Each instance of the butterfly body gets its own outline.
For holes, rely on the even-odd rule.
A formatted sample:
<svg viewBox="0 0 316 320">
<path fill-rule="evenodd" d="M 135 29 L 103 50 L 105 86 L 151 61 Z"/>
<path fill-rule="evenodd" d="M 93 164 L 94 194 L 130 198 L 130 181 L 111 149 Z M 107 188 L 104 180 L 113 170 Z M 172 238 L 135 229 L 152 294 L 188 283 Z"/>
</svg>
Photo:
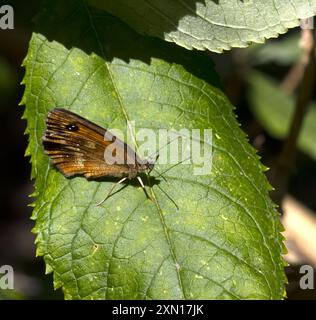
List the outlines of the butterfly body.
<svg viewBox="0 0 316 320">
<path fill-rule="evenodd" d="M 78 115 L 65 109 L 56 108 L 49 112 L 46 121 L 47 127 L 42 140 L 45 152 L 51 159 L 53 163 L 64 176 L 69 177 L 81 175 L 89 179 L 108 177 L 126 178 L 131 179 L 137 177 L 143 172 L 149 171 L 153 168 L 154 164 L 146 160 L 140 159 L 136 153 L 126 144 L 105 129 Z M 108 161 L 109 155 L 105 152 L 110 145 L 113 151 L 111 155 L 115 155 L 119 162 L 109 163 Z"/>
</svg>

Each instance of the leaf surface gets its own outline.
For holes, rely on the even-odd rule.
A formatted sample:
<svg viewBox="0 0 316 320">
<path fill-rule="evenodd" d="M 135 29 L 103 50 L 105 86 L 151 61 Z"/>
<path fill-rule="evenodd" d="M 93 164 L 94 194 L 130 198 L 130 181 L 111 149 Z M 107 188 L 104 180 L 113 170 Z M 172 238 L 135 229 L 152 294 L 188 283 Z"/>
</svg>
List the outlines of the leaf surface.
<svg viewBox="0 0 316 320">
<path fill-rule="evenodd" d="M 213 66 L 203 54 L 189 52 L 177 46 L 158 40 L 141 37 L 114 17 L 88 7 L 81 1 L 47 3 L 37 20 L 38 32 L 33 34 L 25 62 L 26 74 L 24 79 L 25 91 L 22 103 L 26 104 L 25 115 L 30 142 L 27 152 L 31 157 L 36 199 L 33 217 L 37 222 L 34 230 L 37 234 L 37 255 L 44 256 L 48 272 L 54 272 L 55 288 L 62 287 L 67 299 L 248 299 L 252 298 L 279 299 L 283 297 L 285 281 L 281 253 L 283 247 L 279 217 L 268 195 L 269 186 L 262 172 L 264 168 L 236 121 L 231 104 L 219 88 Z M 171 168 L 165 175 L 168 183 L 160 177 L 158 183 L 151 183 L 146 187 L 154 200 L 148 200 L 137 183 L 128 183 L 98 208 L 95 204 L 105 197 L 114 181 L 88 181 L 80 176 L 69 180 L 53 168 L 41 145 L 41 138 L 45 129 L 45 118 L 49 110 L 57 106 L 67 108 L 106 128 L 128 129 L 127 122 L 135 121 L 136 128 L 165 129 L 212 129 L 213 164 L 207 175 L 193 175 L 194 166 L 189 164 L 174 166 L 156 164 L 158 172 Z M 178 210 L 164 192 L 176 202 Z M 201 145 L 210 145 L 211 141 L 202 141 Z"/>
<path fill-rule="evenodd" d="M 208 50 L 218 52 L 236 47 L 246 47 L 251 43 L 262 43 L 266 39 L 275 37 L 300 24 L 299 19 L 311 18 L 316 12 L 316 0 L 305 1 L 301 0 L 245 0 L 156 0 L 140 0 L 136 1 L 122 0 L 111 1 L 87 0 L 90 4 L 103 9 L 117 16 L 140 33 L 161 38 L 189 49 Z"/>
</svg>

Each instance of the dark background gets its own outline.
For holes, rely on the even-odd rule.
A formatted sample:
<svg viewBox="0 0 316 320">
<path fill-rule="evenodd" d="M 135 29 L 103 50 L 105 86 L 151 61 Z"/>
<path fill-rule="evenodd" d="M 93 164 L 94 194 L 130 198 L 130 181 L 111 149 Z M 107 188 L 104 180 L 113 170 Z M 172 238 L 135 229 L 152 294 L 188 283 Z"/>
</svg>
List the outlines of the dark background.
<svg viewBox="0 0 316 320">
<path fill-rule="evenodd" d="M 45 265 L 42 258 L 37 258 L 34 242 L 36 237 L 31 231 L 35 223 L 30 218 L 33 209 L 28 205 L 33 201 L 29 196 L 33 191 L 33 183 L 30 179 L 31 166 L 29 157 L 24 156 L 28 141 L 24 133 L 26 126 L 26 121 L 21 119 L 24 111 L 24 106 L 18 106 L 23 94 L 24 88 L 20 83 L 24 75 L 24 70 L 21 65 L 28 49 L 28 42 L 31 36 L 33 25 L 31 20 L 38 10 L 40 1 L 0 1 L 0 5 L 7 4 L 12 6 L 14 10 L 14 30 L 0 30 L 0 122 L 1 152 L 0 163 L 2 170 L 1 174 L 0 205 L 0 265 L 11 265 L 14 269 L 14 283 L 15 291 L 0 289 L 0 298 L 43 299 L 63 299 L 62 290 L 54 291 L 52 275 L 45 275 Z"/>
<path fill-rule="evenodd" d="M 24 71 L 21 66 L 23 59 L 26 55 L 29 41 L 33 29 L 32 18 L 38 10 L 40 1 L 7 1 L 1 4 L 11 4 L 14 9 L 14 30 L 0 30 L 0 125 L 1 147 L 0 167 L 2 168 L 0 194 L 0 266 L 6 264 L 13 266 L 14 270 L 15 290 L 0 290 L 0 299 L 63 299 L 62 290 L 54 291 L 52 275 L 45 275 L 45 267 L 42 257 L 36 258 L 34 241 L 36 237 L 31 233 L 34 223 L 30 218 L 33 209 L 28 205 L 33 201 L 29 196 L 33 191 L 33 183 L 30 179 L 30 173 L 31 167 L 28 158 L 24 156 L 27 145 L 27 138 L 24 134 L 26 123 L 22 118 L 24 107 L 18 105 L 21 100 L 24 88 L 20 83 L 23 79 Z M 236 106 L 239 119 L 244 129 L 250 136 L 250 141 L 254 141 L 256 135 L 264 133 L 265 142 L 260 151 L 264 163 L 269 162 L 269 158 L 281 147 L 281 142 L 269 136 L 255 120 L 248 109 L 245 94 L 246 87 L 242 80 L 236 74 L 237 65 L 232 52 L 219 55 L 211 54 L 211 58 L 215 60 L 226 92 Z M 316 210 L 315 184 L 316 170 L 315 162 L 303 154 L 299 154 L 296 167 L 290 181 L 290 192 L 312 209 Z M 299 265 L 286 268 L 290 283 L 288 287 L 288 299 L 295 299 L 304 298 L 311 299 L 316 299 L 316 290 L 299 290 L 298 282 L 300 277 Z M 264 67 L 269 72 L 281 77 L 286 71 L 283 67 L 272 64 Z"/>
</svg>

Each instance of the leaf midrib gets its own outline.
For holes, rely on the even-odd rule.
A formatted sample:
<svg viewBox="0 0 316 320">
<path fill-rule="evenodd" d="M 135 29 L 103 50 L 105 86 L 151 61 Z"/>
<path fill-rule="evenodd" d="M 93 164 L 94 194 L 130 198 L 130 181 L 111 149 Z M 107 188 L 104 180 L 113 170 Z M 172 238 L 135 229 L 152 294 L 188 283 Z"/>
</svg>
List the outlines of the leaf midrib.
<svg viewBox="0 0 316 320">
<path fill-rule="evenodd" d="M 99 38 L 99 36 L 94 24 L 90 11 L 85 2 L 84 4 L 91 26 L 91 27 L 94 32 L 100 51 L 105 62 L 105 66 L 108 72 L 113 87 L 123 114 L 132 137 L 134 136 L 129 124 L 130 123 L 129 118 L 118 89 L 115 83 L 113 75 L 109 66 L 106 60 L 104 50 Z M 150 185 L 151 192 L 153 196 L 155 205 L 156 206 L 159 217 L 165 237 L 167 243 L 174 263 L 173 263 L 177 276 L 179 287 L 181 291 L 182 296 L 185 300 L 185 295 L 181 279 L 180 273 L 176 266 L 178 264 L 176 258 L 175 253 L 173 249 L 168 230 L 168 228 L 164 219 L 161 208 L 155 195 L 153 190 Z M 137 140 L 134 138 L 135 147 L 138 149 Z"/>
</svg>

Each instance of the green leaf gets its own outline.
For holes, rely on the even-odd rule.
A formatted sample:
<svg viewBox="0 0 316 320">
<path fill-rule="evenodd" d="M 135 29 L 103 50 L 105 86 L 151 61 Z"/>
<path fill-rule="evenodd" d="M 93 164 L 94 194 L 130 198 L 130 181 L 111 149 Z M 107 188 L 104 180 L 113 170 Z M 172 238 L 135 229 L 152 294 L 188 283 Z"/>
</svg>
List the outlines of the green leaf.
<svg viewBox="0 0 316 320">
<path fill-rule="evenodd" d="M 272 39 L 268 41 L 264 44 L 253 45 L 246 49 L 240 49 L 238 53 L 239 53 L 239 59 L 243 59 L 247 64 L 256 65 L 260 65 L 270 63 L 274 63 L 283 66 L 288 66 L 293 64 L 301 58 L 303 51 L 299 44 L 300 42 L 300 32 L 296 32 L 289 35 L 286 35 L 284 39 Z"/>
<path fill-rule="evenodd" d="M 236 121 L 231 105 L 220 89 L 208 57 L 203 54 L 190 52 L 172 44 L 140 36 L 112 16 L 85 6 L 82 1 L 55 1 L 48 3 L 37 20 L 38 32 L 33 34 L 25 62 L 25 92 L 22 103 L 26 104 L 25 115 L 30 142 L 27 152 L 31 157 L 33 178 L 35 177 L 36 199 L 33 217 L 37 222 L 34 230 L 37 234 L 37 255 L 44 256 L 48 272 L 54 272 L 54 288 L 62 287 L 67 299 L 278 299 L 284 296 L 284 265 L 281 255 L 283 248 L 279 217 L 268 195 L 269 185 L 262 172 L 264 168 Z M 213 129 L 213 165 L 209 175 L 193 175 L 193 165 L 177 165 L 165 175 L 168 183 L 158 177 L 159 183 L 146 187 L 154 200 L 148 200 L 137 183 L 128 183 L 99 207 L 95 204 L 102 199 L 113 185 L 113 181 L 88 181 L 80 176 L 69 180 L 53 168 L 41 145 L 47 112 L 57 106 L 70 109 L 106 128 L 127 129 L 127 120 L 135 122 L 136 128 L 167 129 Z M 161 172 L 172 166 L 156 164 L 156 169 Z M 178 210 L 164 192 L 176 202 Z"/>
<path fill-rule="evenodd" d="M 286 94 L 279 86 L 276 80 L 257 71 L 252 71 L 247 77 L 250 86 L 249 87 L 248 96 L 251 108 L 256 117 L 271 136 L 280 139 L 284 139 L 288 133 L 292 119 L 295 107 L 295 96 Z M 303 126 L 298 141 L 298 146 L 301 150 L 316 160 L 316 147 L 315 143 L 316 135 L 316 129 L 315 125 L 316 121 L 316 105 L 314 101 L 310 106 L 304 120 Z"/>
<path fill-rule="evenodd" d="M 299 20 L 313 16 L 316 12 L 316 0 L 305 1 L 301 0 L 254 0 L 250 1 L 234 0 L 198 0 L 194 1 L 182 0 L 140 0 L 136 1 L 122 0 L 110 1 L 88 0 L 89 4 L 105 10 L 120 18 L 142 34 L 158 37 L 189 49 L 208 50 L 218 52 L 236 47 L 245 47 L 252 43 L 263 43 L 265 39 L 277 37 L 278 35 L 286 32 L 288 28 L 299 26 Z"/>
</svg>

